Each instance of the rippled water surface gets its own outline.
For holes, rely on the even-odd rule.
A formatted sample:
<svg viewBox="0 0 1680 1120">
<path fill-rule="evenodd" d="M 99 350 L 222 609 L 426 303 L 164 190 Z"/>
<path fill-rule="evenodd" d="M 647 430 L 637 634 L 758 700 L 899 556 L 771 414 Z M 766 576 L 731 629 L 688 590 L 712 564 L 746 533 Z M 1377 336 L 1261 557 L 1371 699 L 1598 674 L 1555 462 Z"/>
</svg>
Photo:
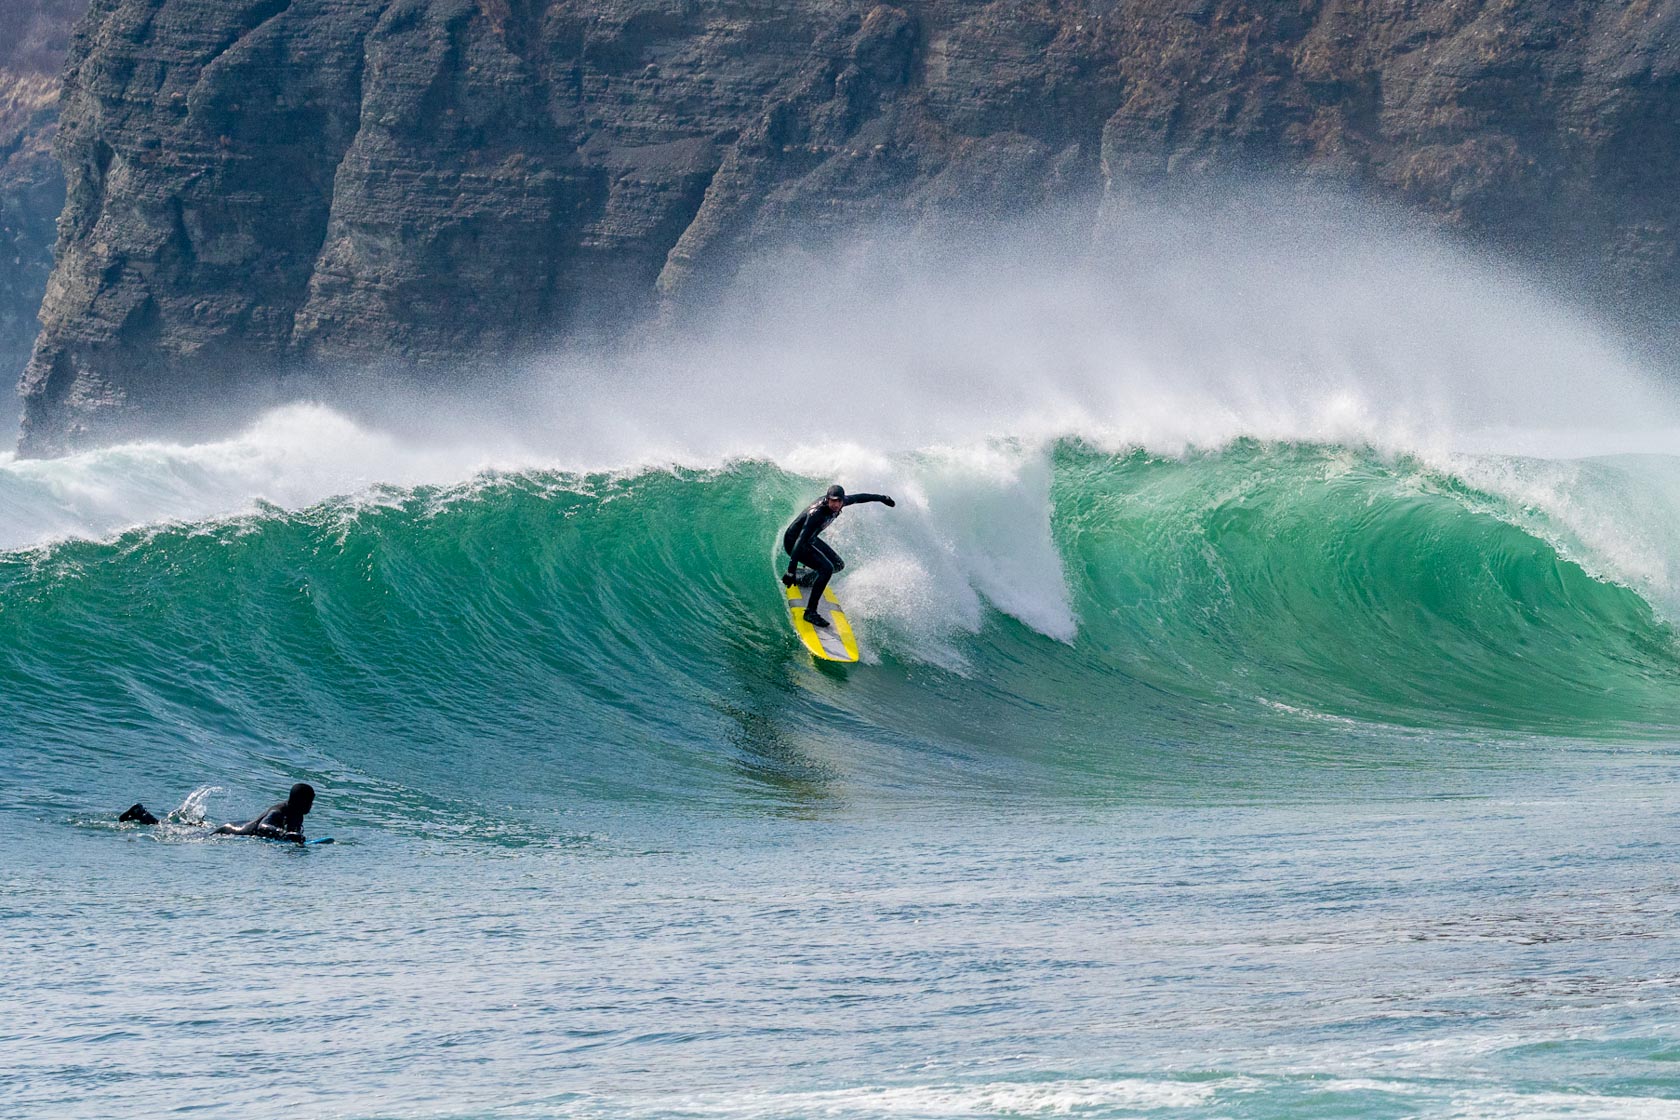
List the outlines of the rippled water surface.
<svg viewBox="0 0 1680 1120">
<path fill-rule="evenodd" d="M 1484 795 L 1274 806 L 1165 806 L 1001 813 L 980 804 L 948 813 L 827 811 L 758 817 L 553 813 L 500 840 L 392 835 L 346 823 L 326 793 L 315 817 L 340 843 L 312 849 L 50 820 L 8 807 L 3 828 L 28 859 L 7 865 L 0 899 L 9 947 L 0 971 L 12 996 L 0 1043 L 10 1056 L 0 1089 L 20 1113 L 71 1116 L 183 1111 L 375 1115 L 734 1116 L 1664 1116 L 1680 1097 L 1680 966 L 1676 966 L 1675 798 L 1664 753 L 1602 773 L 1599 759 L 1557 759 L 1545 775 L 1497 775 Z"/>
</svg>

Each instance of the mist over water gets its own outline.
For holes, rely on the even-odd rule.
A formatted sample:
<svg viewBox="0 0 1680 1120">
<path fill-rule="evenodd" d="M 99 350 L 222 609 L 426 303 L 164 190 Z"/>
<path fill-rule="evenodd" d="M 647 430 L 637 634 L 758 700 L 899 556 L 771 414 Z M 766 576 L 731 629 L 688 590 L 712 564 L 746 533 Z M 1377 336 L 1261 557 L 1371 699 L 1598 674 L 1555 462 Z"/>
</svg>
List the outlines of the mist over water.
<svg viewBox="0 0 1680 1120">
<path fill-rule="evenodd" d="M 1670 449 L 1678 420 L 1672 392 L 1637 367 L 1624 348 L 1557 297 L 1430 234 L 1345 202 L 1295 199 L 1204 214 L 1143 208 L 1104 218 L 1093 230 L 1043 218 L 956 236 L 891 232 L 763 257 L 716 303 L 611 353 L 540 361 L 506 389 L 507 410 L 489 425 L 573 469 L 789 457 L 854 448 L 884 454 L 1005 438 L 1034 442 L 1074 436 L 1105 446 L 1174 454 L 1243 438 L 1368 445 L 1387 451 L 1499 451 L 1551 457 Z"/>
</svg>

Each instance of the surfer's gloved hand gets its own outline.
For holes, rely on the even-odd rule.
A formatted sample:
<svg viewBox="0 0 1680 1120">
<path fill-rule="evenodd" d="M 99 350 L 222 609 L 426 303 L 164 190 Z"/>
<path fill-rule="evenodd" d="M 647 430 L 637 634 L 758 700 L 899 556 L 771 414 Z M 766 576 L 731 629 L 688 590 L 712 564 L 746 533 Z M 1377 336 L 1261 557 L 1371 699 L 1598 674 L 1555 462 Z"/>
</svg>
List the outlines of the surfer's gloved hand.
<svg viewBox="0 0 1680 1120">
<path fill-rule="evenodd" d="M 781 581 L 785 587 L 792 587 L 796 581 L 796 577 L 791 569 L 781 577 Z"/>
<path fill-rule="evenodd" d="M 897 506 L 895 500 L 889 496 L 884 496 L 881 501 L 890 508 Z"/>
</svg>

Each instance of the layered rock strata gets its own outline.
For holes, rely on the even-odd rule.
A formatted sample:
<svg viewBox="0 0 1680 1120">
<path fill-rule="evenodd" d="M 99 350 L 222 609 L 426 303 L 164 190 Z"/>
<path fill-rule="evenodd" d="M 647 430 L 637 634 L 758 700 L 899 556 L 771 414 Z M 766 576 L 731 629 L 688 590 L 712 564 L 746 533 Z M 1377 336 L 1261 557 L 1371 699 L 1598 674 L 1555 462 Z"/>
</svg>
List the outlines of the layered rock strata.
<svg viewBox="0 0 1680 1120">
<path fill-rule="evenodd" d="M 1254 171 L 1332 181 L 1403 203 L 1512 254 L 1574 270 L 1603 295 L 1667 314 L 1680 287 L 1680 0 L 1460 0 L 1425 5 L 1411 0 L 1134 0 L 1128 3 L 605 0 L 98 0 L 70 50 L 59 148 L 69 187 L 41 334 L 24 379 L 26 452 L 49 453 L 99 438 L 119 421 L 226 395 L 235 384 L 287 369 L 395 363 L 422 375 L 589 328 L 607 329 L 704 288 L 757 246 L 893 216 L 1011 212 L 1048 201 L 1123 197 Z"/>
<path fill-rule="evenodd" d="M 14 377 L 23 369 L 40 328 L 36 317 L 51 267 L 56 220 L 64 201 L 64 179 L 51 150 L 58 117 L 59 76 L 73 23 L 86 7 L 85 0 L 9 0 L 0 7 L 0 376 Z"/>
</svg>

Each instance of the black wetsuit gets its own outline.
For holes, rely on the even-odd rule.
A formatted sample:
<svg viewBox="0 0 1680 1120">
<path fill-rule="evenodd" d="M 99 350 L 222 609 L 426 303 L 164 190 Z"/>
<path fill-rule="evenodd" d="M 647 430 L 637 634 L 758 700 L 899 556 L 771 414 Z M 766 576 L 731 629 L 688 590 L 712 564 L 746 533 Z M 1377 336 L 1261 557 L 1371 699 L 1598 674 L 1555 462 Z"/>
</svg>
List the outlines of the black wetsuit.
<svg viewBox="0 0 1680 1120">
<path fill-rule="evenodd" d="M 242 825 L 234 826 L 225 826 L 217 831 L 223 834 L 275 838 L 302 838 L 303 814 L 294 814 L 289 802 L 280 802 L 267 809 L 258 817 Z"/>
<path fill-rule="evenodd" d="M 826 497 L 815 502 L 792 521 L 784 532 L 782 542 L 784 550 L 790 557 L 789 574 L 796 564 L 804 564 L 818 574 L 807 598 L 807 611 L 814 611 L 831 577 L 844 568 L 844 561 L 818 536 L 839 514 L 828 509 Z M 885 495 L 861 493 L 847 495 L 842 499 L 843 507 L 866 502 L 884 502 L 890 505 L 893 501 Z"/>
<path fill-rule="evenodd" d="M 299 783 L 292 788 L 287 801 L 274 804 L 256 818 L 242 825 L 225 825 L 215 830 L 215 834 L 224 835 L 253 836 L 274 839 L 284 839 L 303 844 L 304 838 L 302 831 L 303 820 L 312 807 L 315 795 L 313 788 L 306 783 Z"/>
<path fill-rule="evenodd" d="M 137 802 L 121 814 L 118 818 L 119 823 L 136 822 L 143 825 L 155 825 L 159 823 L 159 819 L 142 804 Z"/>
</svg>

